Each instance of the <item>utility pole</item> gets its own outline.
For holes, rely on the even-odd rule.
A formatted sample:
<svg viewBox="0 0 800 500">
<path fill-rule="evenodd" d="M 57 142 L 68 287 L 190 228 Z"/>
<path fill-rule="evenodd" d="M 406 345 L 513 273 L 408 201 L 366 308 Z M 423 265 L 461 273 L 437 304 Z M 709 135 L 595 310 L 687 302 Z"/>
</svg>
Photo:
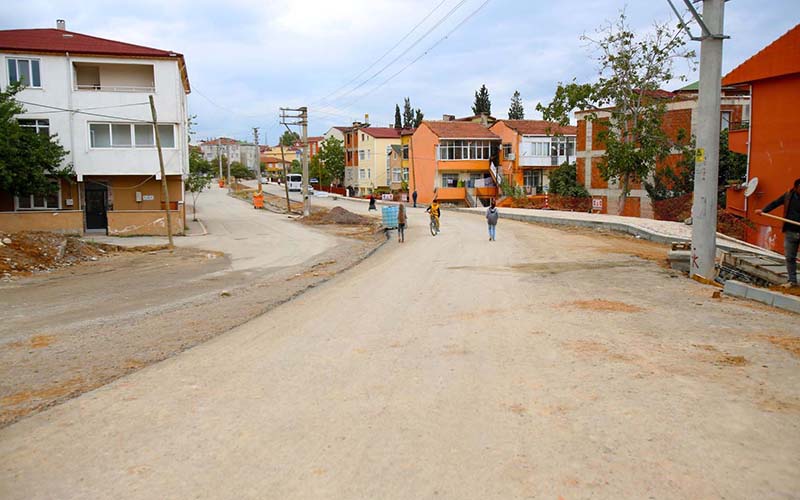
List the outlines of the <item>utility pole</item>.
<svg viewBox="0 0 800 500">
<path fill-rule="evenodd" d="M 303 205 L 303 215 L 307 217 L 310 213 L 310 200 L 308 192 L 309 172 L 308 173 L 309 161 L 309 151 L 307 130 L 308 126 L 308 116 L 307 107 L 302 107 L 298 108 L 280 108 L 281 114 L 281 123 L 285 125 L 288 129 L 288 125 L 301 125 L 302 161 L 302 183 Z M 289 122 L 288 119 L 299 120 Z M 287 114 L 287 112 L 292 112 L 297 114 Z"/>
<path fill-rule="evenodd" d="M 253 127 L 253 131 L 254 141 L 256 149 L 256 174 L 258 182 L 258 192 L 260 193 L 262 190 L 262 182 L 260 160 L 259 135 L 259 127 Z"/>
<path fill-rule="evenodd" d="M 694 183 L 694 194 L 692 212 L 692 243 L 690 267 L 690 274 L 709 279 L 714 279 L 716 251 L 717 199 L 719 159 L 721 68 L 723 41 L 727 37 L 723 34 L 724 6 L 725 0 L 703 0 L 703 11 L 701 16 L 689 0 L 683 1 L 702 30 L 702 35 L 697 37 L 690 35 L 693 40 L 700 40 L 701 46 L 699 89 L 697 115 L 697 144 Z M 686 25 L 681 19 L 681 23 L 688 32 Z M 673 10 L 678 14 L 673 4 Z"/>
<path fill-rule="evenodd" d="M 153 96 L 149 95 L 149 100 L 151 111 L 159 162 L 162 188 L 162 199 L 165 205 L 165 212 L 169 245 L 170 249 L 174 248 L 174 245 L 172 233 L 172 225 L 170 211 L 170 204 L 168 188 L 163 159 L 160 137 L 157 124 L 157 115 Z"/>
<path fill-rule="evenodd" d="M 288 184 L 288 173 L 285 160 L 284 150 L 284 146 L 282 141 L 280 145 L 281 151 L 281 156 L 282 164 L 284 175 L 284 180 L 285 192 L 287 208 L 287 214 L 291 214 L 291 209 L 289 193 Z"/>
</svg>

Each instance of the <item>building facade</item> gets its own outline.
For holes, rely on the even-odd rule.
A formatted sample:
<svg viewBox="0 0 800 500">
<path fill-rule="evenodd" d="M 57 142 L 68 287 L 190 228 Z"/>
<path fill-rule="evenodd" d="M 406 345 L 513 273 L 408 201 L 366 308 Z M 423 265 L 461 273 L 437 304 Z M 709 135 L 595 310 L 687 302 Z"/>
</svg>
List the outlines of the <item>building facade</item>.
<svg viewBox="0 0 800 500">
<path fill-rule="evenodd" d="M 549 176 L 551 171 L 566 162 L 574 161 L 577 127 L 573 126 L 562 127 L 552 122 L 537 120 L 498 120 L 489 129 L 502 139 L 499 160 L 503 175 L 508 181 L 510 185 L 522 187 L 527 195 L 537 195 L 545 193 L 549 188 Z"/>
<path fill-rule="evenodd" d="M 252 171 L 255 171 L 259 164 L 260 150 L 255 144 L 224 137 L 208 139 L 200 143 L 200 149 L 205 159 L 213 163 L 218 160 L 221 156 L 225 158 L 231 163 L 236 162 L 240 163 Z M 227 175 L 223 171 L 222 176 Z"/>
<path fill-rule="evenodd" d="M 392 146 L 400 146 L 400 130 L 388 127 L 363 127 L 357 130 L 357 169 L 358 175 L 354 185 L 359 195 L 367 195 L 372 193 L 377 189 L 390 190 L 391 174 L 391 158 Z"/>
<path fill-rule="evenodd" d="M 22 79 L 26 87 L 15 96 L 25 106 L 25 112 L 17 117 L 20 124 L 34 132 L 53 134 L 68 152 L 65 162 L 72 165 L 75 175 L 68 181 L 60 182 L 58 194 L 45 197 L 35 195 L 13 196 L 9 193 L 0 193 L 0 230 L 36 229 L 78 233 L 94 231 L 117 235 L 146 234 L 166 234 L 165 207 L 172 211 L 173 231 L 180 234 L 184 231 L 183 178 L 188 172 L 188 119 L 186 95 L 191 91 L 183 55 L 177 53 L 98 38 L 68 31 L 60 21 L 57 29 L 0 30 L 0 82 L 3 88 Z M 161 175 L 155 141 L 156 129 L 160 137 L 170 200 L 162 200 Z M 154 130 L 148 96 L 153 96 L 158 115 L 158 127 Z"/>
<path fill-rule="evenodd" d="M 749 197 L 745 197 L 744 185 L 728 187 L 726 199 L 726 211 L 750 221 L 745 230 L 745 237 L 748 242 L 780 253 L 784 252 L 781 222 L 764 216 L 758 216 L 755 212 L 790 189 L 794 180 L 800 178 L 800 129 L 797 116 L 793 112 L 800 104 L 800 25 L 798 25 L 733 70 L 723 78 L 723 85 L 737 86 L 750 94 L 752 111 L 748 120 L 732 123 L 729 146 L 731 150 L 748 155 L 747 176 L 745 183 L 758 178 L 756 189 Z M 773 215 L 784 216 L 779 208 Z"/>
<path fill-rule="evenodd" d="M 410 151 L 410 160 L 411 170 L 409 190 L 418 194 L 418 202 L 425 204 L 429 203 L 435 198 L 442 202 L 459 206 L 483 206 L 498 195 L 497 182 L 497 156 L 501 139 L 484 125 L 471 121 L 445 120 L 447 121 L 423 121 L 411 136 Z"/>
</svg>

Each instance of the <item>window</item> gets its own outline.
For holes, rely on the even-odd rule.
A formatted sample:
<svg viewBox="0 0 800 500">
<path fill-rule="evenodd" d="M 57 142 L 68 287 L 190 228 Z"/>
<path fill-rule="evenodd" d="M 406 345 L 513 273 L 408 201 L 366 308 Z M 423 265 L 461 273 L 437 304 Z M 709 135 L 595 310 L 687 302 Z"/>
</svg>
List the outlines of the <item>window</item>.
<svg viewBox="0 0 800 500">
<path fill-rule="evenodd" d="M 90 144 L 91 148 L 151 148 L 156 146 L 153 126 L 149 124 L 109 123 L 89 123 Z M 158 125 L 158 129 L 162 148 L 175 148 L 175 141 L 174 124 Z"/>
<path fill-rule="evenodd" d="M 437 151 L 437 159 L 442 160 L 487 160 L 491 158 L 491 142 L 483 140 L 442 140 L 438 146 Z"/>
<path fill-rule="evenodd" d="M 542 185 L 542 170 L 525 170 L 523 176 L 523 182 L 527 192 L 537 194 L 541 194 L 543 190 Z"/>
<path fill-rule="evenodd" d="M 361 160 L 365 160 L 369 158 L 368 150 L 359 150 L 359 159 Z"/>
<path fill-rule="evenodd" d="M 502 145 L 504 158 L 505 158 L 512 154 L 512 144 L 510 143 L 505 143 Z"/>
<path fill-rule="evenodd" d="M 362 142 L 365 141 L 365 134 L 362 133 L 361 136 L 361 140 Z"/>
<path fill-rule="evenodd" d="M 402 148 L 402 159 L 406 160 L 409 159 L 409 146 L 407 145 L 403 145 Z"/>
<path fill-rule="evenodd" d="M 58 185 L 58 189 L 50 194 L 44 194 L 21 196 L 15 197 L 16 210 L 31 210 L 60 209 L 61 190 L 59 181 L 53 181 L 53 183 Z"/>
<path fill-rule="evenodd" d="M 408 182 L 409 178 L 409 169 L 407 168 L 403 168 L 402 171 L 403 181 Z"/>
<path fill-rule="evenodd" d="M 453 188 L 458 186 L 459 175 L 456 173 L 442 173 L 442 187 Z"/>
<path fill-rule="evenodd" d="M 41 88 L 41 84 L 39 60 L 33 59 L 14 59 L 10 58 L 7 60 L 8 66 L 9 84 L 20 82 L 28 87 Z"/>
<path fill-rule="evenodd" d="M 394 183 L 398 183 L 402 182 L 403 178 L 402 177 L 402 169 L 398 168 L 394 168 L 393 170 L 392 168 L 392 182 Z"/>
<path fill-rule="evenodd" d="M 49 136 L 49 120 L 45 119 L 21 119 L 17 122 L 22 128 L 38 133 Z"/>
<path fill-rule="evenodd" d="M 732 112 L 730 111 L 723 111 L 721 114 L 721 130 L 728 130 L 730 127 Z"/>
</svg>

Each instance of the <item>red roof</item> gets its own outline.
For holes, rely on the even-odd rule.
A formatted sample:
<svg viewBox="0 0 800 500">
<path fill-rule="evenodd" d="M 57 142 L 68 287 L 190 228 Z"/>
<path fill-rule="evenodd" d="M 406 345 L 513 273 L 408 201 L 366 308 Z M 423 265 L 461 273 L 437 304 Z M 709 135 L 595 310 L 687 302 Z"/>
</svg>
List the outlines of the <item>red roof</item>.
<svg viewBox="0 0 800 500">
<path fill-rule="evenodd" d="M 320 142 L 324 140 L 324 136 L 310 136 L 312 137 L 308 137 L 308 142 Z"/>
<path fill-rule="evenodd" d="M 434 134 L 441 138 L 466 139 L 492 139 L 499 140 L 500 138 L 488 129 L 479 123 L 460 121 L 423 121 L 423 124 L 427 125 Z"/>
<path fill-rule="evenodd" d="M 724 76 L 721 84 L 728 85 L 741 84 L 763 79 L 786 75 L 800 73 L 800 23 Z"/>
<path fill-rule="evenodd" d="M 504 123 L 510 128 L 523 135 L 554 135 L 558 134 L 565 135 L 577 135 L 577 126 L 560 126 L 556 123 L 542 120 L 501 120 L 497 123 Z"/>
<path fill-rule="evenodd" d="M 178 60 L 187 94 L 190 89 L 183 55 L 179 53 L 121 42 L 54 28 L 38 29 L 0 30 L 0 50 L 14 52 L 52 53 L 58 54 L 120 56 L 154 58 L 174 58 Z"/>
<path fill-rule="evenodd" d="M 375 138 L 399 138 L 401 129 L 397 129 L 392 127 L 365 127 L 360 129 L 360 131 L 369 135 Z"/>
<path fill-rule="evenodd" d="M 206 144 L 211 145 L 223 144 L 224 145 L 236 145 L 241 144 L 241 141 L 234 139 L 223 137 L 216 139 L 210 139 L 202 141 L 201 140 L 201 144 L 206 145 Z"/>
</svg>

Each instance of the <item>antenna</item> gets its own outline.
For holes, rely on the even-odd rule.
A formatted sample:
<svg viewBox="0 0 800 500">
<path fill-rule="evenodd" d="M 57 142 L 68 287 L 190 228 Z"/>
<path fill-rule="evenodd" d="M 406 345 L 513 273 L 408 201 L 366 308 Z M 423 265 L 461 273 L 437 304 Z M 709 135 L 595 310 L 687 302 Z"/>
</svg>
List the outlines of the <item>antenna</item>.
<svg viewBox="0 0 800 500">
<path fill-rule="evenodd" d="M 757 177 L 753 177 L 746 185 L 746 187 L 744 195 L 746 197 L 750 197 L 755 191 L 757 187 L 759 182 Z"/>
</svg>

